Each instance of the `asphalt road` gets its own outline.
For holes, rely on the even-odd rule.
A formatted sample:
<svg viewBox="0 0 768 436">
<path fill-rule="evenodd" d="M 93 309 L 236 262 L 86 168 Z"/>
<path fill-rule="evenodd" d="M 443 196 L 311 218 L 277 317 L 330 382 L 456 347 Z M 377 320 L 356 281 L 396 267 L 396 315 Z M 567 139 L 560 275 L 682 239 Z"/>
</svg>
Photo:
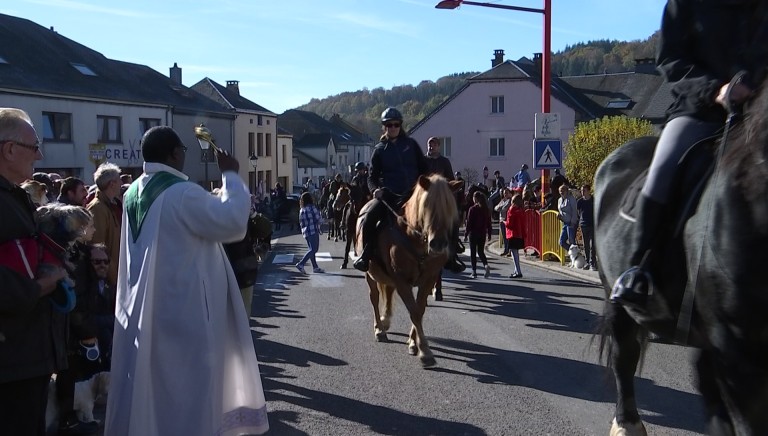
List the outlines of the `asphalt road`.
<svg viewBox="0 0 768 436">
<path fill-rule="evenodd" d="M 269 410 L 272 435 L 607 435 L 613 413 L 614 395 L 613 378 L 598 361 L 594 333 L 603 302 L 603 290 L 591 282 L 525 263 L 522 268 L 525 278 L 515 281 L 507 278 L 511 270 L 508 260 L 489 254 L 493 275 L 488 279 L 471 279 L 468 274 L 444 276 L 444 302 L 430 301 L 425 315 L 424 328 L 438 363 L 434 369 L 422 370 L 416 357 L 408 356 L 405 343 L 410 326 L 405 307 L 398 301 L 388 343 L 374 341 L 372 309 L 362 274 L 353 269 L 339 270 L 344 245 L 321 239 L 319 264 L 327 273 L 301 275 L 293 266 L 305 251 L 304 239 L 297 233 L 280 236 L 263 264 L 255 290 L 251 323 Z M 652 344 L 636 382 L 638 399 L 650 435 L 685 435 L 705 432 L 699 396 L 695 392 L 691 350 L 672 345 Z"/>
</svg>

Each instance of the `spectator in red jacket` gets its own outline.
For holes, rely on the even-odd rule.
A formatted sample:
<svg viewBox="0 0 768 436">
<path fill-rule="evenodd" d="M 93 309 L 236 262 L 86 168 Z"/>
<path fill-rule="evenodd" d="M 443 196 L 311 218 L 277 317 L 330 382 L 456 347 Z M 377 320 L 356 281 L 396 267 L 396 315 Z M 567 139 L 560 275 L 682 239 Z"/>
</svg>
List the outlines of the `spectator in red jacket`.
<svg viewBox="0 0 768 436">
<path fill-rule="evenodd" d="M 515 194 L 512 198 L 512 205 L 509 209 L 504 223 L 506 230 L 506 235 L 509 247 L 514 263 L 515 271 L 508 277 L 513 278 L 523 278 L 520 266 L 518 250 L 525 247 L 523 236 L 526 226 L 523 200 L 521 194 Z"/>
</svg>

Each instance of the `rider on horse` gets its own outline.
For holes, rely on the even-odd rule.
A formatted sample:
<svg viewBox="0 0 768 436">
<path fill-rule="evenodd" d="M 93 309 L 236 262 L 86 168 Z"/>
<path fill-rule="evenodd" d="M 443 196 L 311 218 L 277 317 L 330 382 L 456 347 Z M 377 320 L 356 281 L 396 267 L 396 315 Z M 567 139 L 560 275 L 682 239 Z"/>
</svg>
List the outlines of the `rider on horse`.
<svg viewBox="0 0 768 436">
<path fill-rule="evenodd" d="M 667 111 L 668 122 L 660 136 L 642 190 L 636 216 L 632 217 L 638 225 L 636 247 L 630 259 L 630 268 L 617 279 L 611 294 L 610 300 L 639 309 L 644 309 L 652 281 L 644 259 L 655 243 L 662 217 L 668 205 L 678 161 L 692 145 L 717 133 L 723 126 L 728 114 L 726 109 L 732 105 L 741 105 L 753 95 L 754 83 L 760 83 L 764 77 L 768 56 L 766 45 L 768 38 L 768 2 L 756 0 L 722 0 L 703 2 L 688 0 L 669 0 L 664 11 L 657 62 L 658 68 L 668 82 L 673 82 L 672 93 L 675 99 Z M 742 76 L 732 81 L 738 71 L 745 71 L 749 80 Z"/>
<path fill-rule="evenodd" d="M 368 271 L 370 259 L 375 250 L 374 243 L 377 223 L 386 216 L 388 204 L 399 210 L 401 203 L 408 199 L 411 190 L 420 175 L 428 175 L 429 171 L 420 147 L 416 141 L 409 137 L 402 128 L 403 117 L 397 109 L 390 107 L 383 111 L 381 119 L 384 130 L 381 141 L 374 149 L 371 159 L 371 166 L 368 183 L 374 197 L 374 204 L 365 215 L 361 215 L 363 248 L 362 252 L 353 265 L 357 269 L 364 272 Z M 461 272 L 466 267 L 454 255 L 450 257 L 446 267 L 455 272 Z M 458 229 L 452 239 L 458 242 Z"/>
<path fill-rule="evenodd" d="M 363 162 L 357 162 L 354 167 L 356 173 L 350 182 L 350 195 L 355 208 L 358 210 L 372 197 L 371 193 L 368 187 L 368 170 L 366 164 Z"/>
</svg>

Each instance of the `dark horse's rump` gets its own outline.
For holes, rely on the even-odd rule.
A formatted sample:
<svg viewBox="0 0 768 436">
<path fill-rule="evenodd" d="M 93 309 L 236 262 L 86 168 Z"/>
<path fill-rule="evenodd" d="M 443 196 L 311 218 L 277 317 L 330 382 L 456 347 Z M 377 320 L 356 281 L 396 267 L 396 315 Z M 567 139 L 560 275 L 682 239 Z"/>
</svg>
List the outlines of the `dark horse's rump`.
<svg viewBox="0 0 768 436">
<path fill-rule="evenodd" d="M 692 304 L 683 304 L 684 313 L 691 309 L 689 342 L 701 349 L 697 365 L 699 386 L 713 430 L 731 428 L 735 434 L 768 434 L 768 338 L 768 295 L 766 291 L 763 253 L 768 244 L 768 201 L 766 197 L 766 178 L 754 174 L 768 176 L 768 134 L 765 127 L 768 110 L 768 96 L 764 91 L 752 106 L 753 119 L 748 117 L 740 131 L 732 132 L 724 157 L 704 190 L 694 214 L 687 222 L 679 238 L 654 251 L 652 265 L 656 291 L 666 296 L 672 313 L 678 315 L 682 302 L 692 298 Z M 620 216 L 619 210 L 626 187 L 647 167 L 652 155 L 653 140 L 639 139 L 624 145 L 608 157 L 598 170 L 595 181 L 596 246 L 601 259 L 601 279 L 607 292 L 625 269 L 632 249 L 632 224 Z M 619 397 L 614 425 L 631 427 L 640 423 L 634 399 L 633 376 L 641 355 L 645 333 L 623 307 L 606 302 L 603 341 L 616 377 Z M 670 338 L 675 334 L 673 322 L 650 323 L 646 326 Z M 686 191 L 674 204 L 680 204 L 690 194 Z M 671 219 L 665 221 L 668 227 L 674 227 Z M 686 287 L 690 287 L 694 293 L 685 294 Z"/>
</svg>

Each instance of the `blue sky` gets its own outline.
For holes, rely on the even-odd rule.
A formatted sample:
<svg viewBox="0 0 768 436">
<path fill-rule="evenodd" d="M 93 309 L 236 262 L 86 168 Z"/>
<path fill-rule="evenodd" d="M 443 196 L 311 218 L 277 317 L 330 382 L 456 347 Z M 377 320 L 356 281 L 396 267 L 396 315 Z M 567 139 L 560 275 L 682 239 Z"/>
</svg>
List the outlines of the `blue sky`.
<svg viewBox="0 0 768 436">
<path fill-rule="evenodd" d="M 436 10 L 437 0 L 118 0 L 16 0 L 2 2 L 0 13 L 26 18 L 100 52 L 108 58 L 147 65 L 166 75 L 175 62 L 183 69 L 183 83 L 189 87 L 206 76 L 222 84 L 229 80 L 239 80 L 242 95 L 278 114 L 317 98 L 349 91 L 418 83 L 423 80 L 434 80 L 451 73 L 488 70 L 494 49 L 504 49 L 507 60 L 542 52 L 543 19 L 541 14 L 464 5 L 456 10 Z M 659 28 L 664 0 L 552 0 L 552 51 L 563 50 L 567 45 L 596 39 L 638 40 L 646 38 Z M 493 3 L 542 9 L 543 0 L 487 0 Z"/>
</svg>

